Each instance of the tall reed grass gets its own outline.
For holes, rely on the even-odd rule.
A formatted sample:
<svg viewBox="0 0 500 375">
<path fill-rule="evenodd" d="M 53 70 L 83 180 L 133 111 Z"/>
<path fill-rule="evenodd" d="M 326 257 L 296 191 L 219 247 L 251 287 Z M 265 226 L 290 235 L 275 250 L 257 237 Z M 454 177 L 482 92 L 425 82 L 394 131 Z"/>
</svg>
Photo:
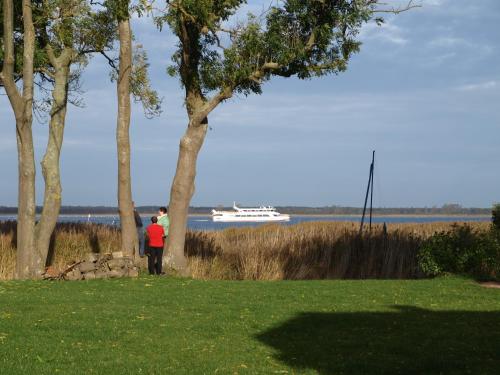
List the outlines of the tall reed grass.
<svg viewBox="0 0 500 375">
<path fill-rule="evenodd" d="M 232 228 L 219 231 L 188 231 L 186 241 L 186 250 L 193 277 L 202 279 L 259 280 L 349 278 L 417 278 L 423 276 L 418 268 L 416 256 L 422 242 L 434 233 L 451 229 L 452 223 L 390 224 L 385 233 L 380 225 L 375 225 L 370 233 L 358 234 L 358 224 L 345 222 L 311 222 L 288 226 L 272 224 L 251 228 Z M 117 228 L 98 224 L 60 223 L 56 228 L 52 241 L 49 264 L 57 270 L 61 270 L 74 261 L 85 258 L 88 252 L 107 253 L 118 250 L 120 245 L 120 233 Z M 0 222 L 0 280 L 13 279 L 15 267 L 15 222 Z M 470 223 L 476 230 L 488 230 L 490 223 Z"/>
<path fill-rule="evenodd" d="M 253 228 L 234 228 L 221 231 L 189 232 L 186 241 L 186 250 L 190 260 L 191 271 L 194 277 L 208 279 L 243 279 L 262 280 L 348 278 L 352 279 L 367 278 L 417 278 L 423 276 L 417 266 L 417 254 L 422 242 L 434 233 L 450 229 L 452 223 L 398 224 L 389 224 L 386 233 L 381 225 L 375 225 L 370 233 L 365 231 L 361 237 L 358 232 L 359 224 L 342 222 L 312 222 L 288 226 L 273 224 Z M 479 230 L 487 230 L 489 223 L 472 223 Z"/>
<path fill-rule="evenodd" d="M 114 227 L 104 225 L 87 223 L 58 223 L 55 230 L 50 244 L 48 264 L 52 266 L 55 270 L 61 271 L 69 264 L 73 263 L 74 261 L 84 259 L 88 253 L 110 253 L 119 249 L 120 239 L 120 233 L 118 229 Z M 15 270 L 16 242 L 16 223 L 13 221 L 0 222 L 0 280 L 13 279 Z"/>
</svg>

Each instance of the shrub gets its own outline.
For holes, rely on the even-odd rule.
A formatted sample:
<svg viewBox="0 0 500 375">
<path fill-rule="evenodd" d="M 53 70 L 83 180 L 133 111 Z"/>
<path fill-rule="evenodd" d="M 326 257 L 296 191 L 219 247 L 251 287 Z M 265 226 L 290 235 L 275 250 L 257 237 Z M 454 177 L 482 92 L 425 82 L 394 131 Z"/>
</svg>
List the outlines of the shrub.
<svg viewBox="0 0 500 375">
<path fill-rule="evenodd" d="M 419 251 L 418 258 L 419 267 L 423 273 L 429 276 L 434 276 L 446 273 L 451 273 L 469 275 L 479 279 L 497 279 L 500 275 L 500 245 L 497 231 L 492 226 L 491 230 L 483 231 L 473 230 L 468 224 L 463 225 L 454 225 L 451 230 L 437 233 L 426 240 Z"/>
<path fill-rule="evenodd" d="M 500 203 L 498 203 L 494 205 L 492 211 L 492 220 L 494 228 L 498 231 L 500 231 Z"/>
</svg>

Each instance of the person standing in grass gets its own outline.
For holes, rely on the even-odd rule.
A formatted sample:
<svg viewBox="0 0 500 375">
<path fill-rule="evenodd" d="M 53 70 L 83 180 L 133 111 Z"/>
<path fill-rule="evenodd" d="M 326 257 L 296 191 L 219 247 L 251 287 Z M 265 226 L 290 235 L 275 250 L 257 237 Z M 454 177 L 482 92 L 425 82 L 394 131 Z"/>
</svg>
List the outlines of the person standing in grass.
<svg viewBox="0 0 500 375">
<path fill-rule="evenodd" d="M 143 223 L 141 218 L 135 206 L 135 202 L 132 202 L 134 209 L 134 216 L 137 233 L 138 238 L 139 254 L 141 258 L 144 257 L 144 246 L 145 240 L 144 236 Z"/>
<path fill-rule="evenodd" d="M 155 274 L 160 275 L 162 272 L 162 264 L 163 252 L 164 240 L 165 236 L 164 227 L 158 223 L 158 218 L 154 215 L 151 219 L 151 224 L 146 228 L 146 232 L 148 239 L 148 249 L 147 253 L 148 257 L 148 269 L 150 276 Z"/>
<path fill-rule="evenodd" d="M 164 236 L 167 237 L 169 233 L 169 223 L 170 225 L 169 218 L 167 212 L 167 208 L 165 207 L 160 207 L 158 213 L 159 213 L 158 220 L 158 224 L 159 224 L 164 228 L 164 232 L 165 232 Z"/>
</svg>

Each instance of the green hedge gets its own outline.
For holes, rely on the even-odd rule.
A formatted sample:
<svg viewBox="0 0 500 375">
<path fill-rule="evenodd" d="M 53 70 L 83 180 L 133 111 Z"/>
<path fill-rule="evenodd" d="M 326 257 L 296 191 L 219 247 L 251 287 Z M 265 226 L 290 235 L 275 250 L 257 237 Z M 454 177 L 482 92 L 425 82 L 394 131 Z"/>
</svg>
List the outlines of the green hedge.
<svg viewBox="0 0 500 375">
<path fill-rule="evenodd" d="M 500 231 L 500 203 L 493 205 L 492 216 L 492 221 L 494 226 L 497 231 Z"/>
<path fill-rule="evenodd" d="M 466 225 L 455 225 L 450 231 L 437 233 L 424 242 L 418 254 L 418 261 L 420 269 L 428 276 L 435 276 L 446 273 L 451 273 L 471 276 L 481 280 L 498 280 L 500 277 L 500 230 L 494 224 L 489 231 L 474 231 L 470 226 Z"/>
</svg>

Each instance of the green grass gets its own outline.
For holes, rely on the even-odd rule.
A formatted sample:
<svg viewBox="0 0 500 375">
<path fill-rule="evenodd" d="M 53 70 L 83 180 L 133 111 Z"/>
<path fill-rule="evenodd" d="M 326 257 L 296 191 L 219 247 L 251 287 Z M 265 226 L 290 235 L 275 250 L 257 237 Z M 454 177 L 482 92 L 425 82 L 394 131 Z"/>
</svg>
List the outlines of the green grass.
<svg viewBox="0 0 500 375">
<path fill-rule="evenodd" d="M 11 374 L 303 374 L 497 374 L 500 367 L 500 290 L 482 288 L 470 280 L 458 278 L 410 281 L 296 281 L 262 282 L 207 281 L 167 278 L 142 277 L 135 280 L 98 280 L 86 282 L 51 282 L 9 281 L 0 283 L 0 374 Z"/>
</svg>

